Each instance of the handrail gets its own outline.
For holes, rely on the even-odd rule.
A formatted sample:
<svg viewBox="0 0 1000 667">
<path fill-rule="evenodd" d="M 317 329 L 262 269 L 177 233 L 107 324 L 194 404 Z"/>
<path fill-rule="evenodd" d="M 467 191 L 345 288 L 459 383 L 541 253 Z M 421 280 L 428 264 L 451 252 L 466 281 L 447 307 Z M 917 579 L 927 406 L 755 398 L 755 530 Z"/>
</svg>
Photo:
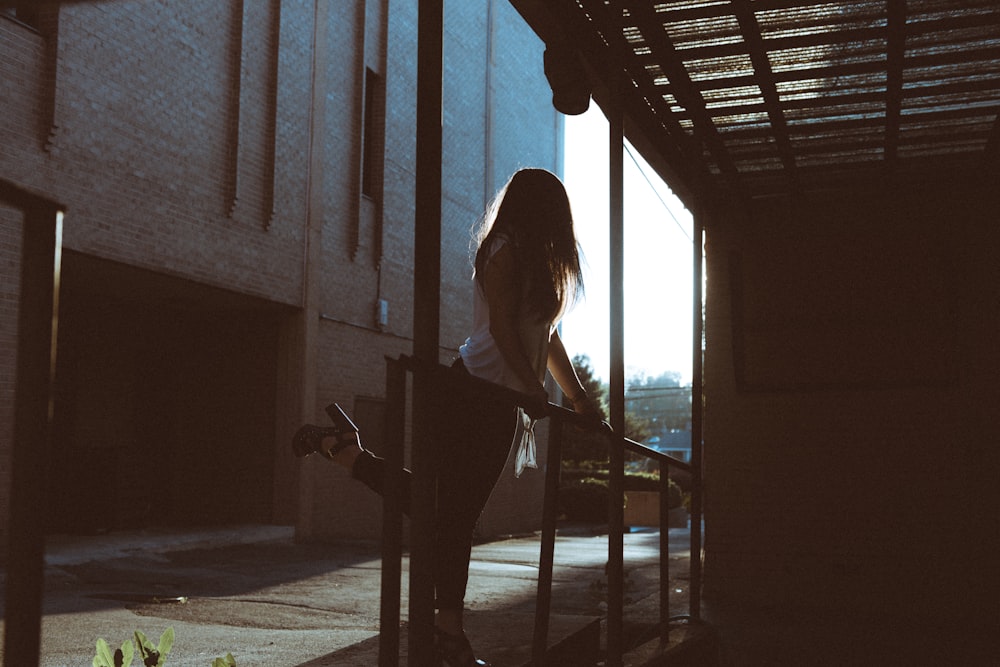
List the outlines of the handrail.
<svg viewBox="0 0 1000 667">
<path fill-rule="evenodd" d="M 532 414 L 542 413 L 551 418 L 555 426 L 549 433 L 549 460 L 546 472 L 535 625 L 532 647 L 532 666 L 544 666 L 547 641 L 557 516 L 557 501 L 561 461 L 562 425 L 568 423 L 579 428 L 606 433 L 610 442 L 621 441 L 625 449 L 657 461 L 660 467 L 661 510 L 660 515 L 660 626 L 662 639 L 668 639 L 669 603 L 669 565 L 667 507 L 670 467 L 692 472 L 692 465 L 630 439 L 616 436 L 608 424 L 550 402 L 543 406 L 526 394 L 470 375 L 466 372 L 402 354 L 398 359 L 386 357 L 389 408 L 387 412 L 388 458 L 394 468 L 402 469 L 402 459 L 405 406 L 405 376 L 406 372 L 429 373 L 432 379 L 454 383 L 511 405 L 525 407 Z M 382 616 L 379 659 L 379 667 L 397 667 L 399 658 L 399 584 L 401 555 L 401 509 L 397 492 L 385 497 L 383 548 Z M 611 558 L 610 550 L 613 543 L 609 538 L 609 580 L 623 584 L 624 570 L 621 557 Z M 611 633 L 621 631 L 608 623 L 608 646 L 622 647 L 620 636 L 612 638 Z M 625 600 L 608 600 L 609 615 L 614 607 L 620 620 Z M 609 498 L 609 510 L 615 503 L 624 504 L 624 490 L 620 488 L 620 498 Z M 615 664 L 620 664 L 622 655 L 610 656 Z M 691 521 L 691 532 L 700 531 L 700 526 Z M 698 613 L 693 607 L 691 617 L 696 618 Z M 700 584 L 692 579 L 692 589 Z M 411 597 L 411 610 L 415 602 Z"/>
<path fill-rule="evenodd" d="M 689 472 L 693 469 L 689 463 L 660 451 L 656 450 L 628 438 L 623 438 L 626 449 L 633 452 L 662 463 L 666 463 L 670 466 Z"/>
<path fill-rule="evenodd" d="M 543 407 L 529 395 L 488 381 L 440 364 L 430 364 L 413 356 L 401 355 L 398 360 L 414 369 L 418 369 L 446 374 L 449 379 L 456 382 L 464 382 L 469 386 L 494 398 L 508 402 L 514 405 L 544 410 L 546 416 L 563 420 L 583 429 L 599 431 L 604 430 L 611 434 L 611 426 L 605 422 L 598 422 L 569 408 L 550 402 Z M 622 438 L 626 449 L 659 462 L 666 462 L 671 466 L 690 472 L 691 468 L 690 464 L 672 456 L 649 447 L 629 438 Z"/>
</svg>

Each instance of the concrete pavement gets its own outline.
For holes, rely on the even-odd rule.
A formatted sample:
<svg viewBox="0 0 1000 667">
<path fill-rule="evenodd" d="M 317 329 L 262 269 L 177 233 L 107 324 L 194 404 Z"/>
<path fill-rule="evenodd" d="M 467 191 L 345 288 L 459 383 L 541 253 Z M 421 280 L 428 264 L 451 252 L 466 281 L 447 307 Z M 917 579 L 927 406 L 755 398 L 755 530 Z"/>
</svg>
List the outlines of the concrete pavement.
<svg viewBox="0 0 1000 667">
<path fill-rule="evenodd" d="M 374 666 L 377 662 L 380 573 L 380 557 L 377 543 L 296 544 L 291 527 L 241 526 L 206 531 L 117 533 L 100 536 L 58 536 L 48 539 L 41 667 L 88 667 L 94 658 L 96 640 L 103 637 L 115 648 L 139 629 L 155 642 L 167 627 L 174 627 L 176 640 L 166 663 L 167 667 L 210 666 L 213 658 L 232 653 L 239 667 Z M 468 634 L 479 652 L 500 667 L 521 666 L 530 655 L 538 567 L 539 537 L 536 533 L 482 544 L 474 547 L 467 601 Z M 605 613 L 607 538 L 602 526 L 562 526 L 556 542 L 551 635 L 553 641 Z M 638 633 L 658 618 L 659 533 L 650 531 L 625 535 L 627 632 Z M 671 530 L 671 615 L 687 613 L 688 533 L 683 528 Z M 402 618 L 407 619 L 407 561 L 404 555 Z"/>
</svg>

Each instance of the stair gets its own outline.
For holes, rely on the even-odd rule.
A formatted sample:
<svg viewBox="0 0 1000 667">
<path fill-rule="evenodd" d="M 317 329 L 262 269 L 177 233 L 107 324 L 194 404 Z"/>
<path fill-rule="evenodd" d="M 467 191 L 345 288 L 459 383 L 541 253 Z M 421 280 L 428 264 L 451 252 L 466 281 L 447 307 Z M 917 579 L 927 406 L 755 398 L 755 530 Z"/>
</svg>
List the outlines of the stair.
<svg viewBox="0 0 1000 667">
<path fill-rule="evenodd" d="M 552 636 L 550 632 L 550 644 L 546 654 L 545 663 L 546 667 L 596 667 L 600 658 L 601 646 L 601 619 L 593 618 L 552 644 Z M 520 663 L 520 667 L 532 667 L 530 653 L 526 662 Z M 576 626 L 581 622 L 574 619 L 572 627 Z M 584 617 L 564 617 L 575 619 L 581 619 Z"/>
<path fill-rule="evenodd" d="M 529 667 L 531 663 L 531 647 L 535 616 L 528 614 L 484 612 L 466 612 L 466 630 L 478 654 L 499 667 Z M 550 619 L 546 667 L 596 667 L 600 654 L 601 619 L 592 617 L 561 615 L 552 615 Z M 379 664 L 379 638 L 377 635 L 359 643 L 302 664 L 297 667 L 373 667 Z M 400 667 L 407 667 L 407 627 L 405 622 L 400 631 Z"/>
<path fill-rule="evenodd" d="M 666 643 L 658 636 L 642 643 L 623 656 L 623 666 L 630 667 L 720 667 L 719 643 L 717 633 L 709 626 L 702 623 L 671 623 Z"/>
</svg>

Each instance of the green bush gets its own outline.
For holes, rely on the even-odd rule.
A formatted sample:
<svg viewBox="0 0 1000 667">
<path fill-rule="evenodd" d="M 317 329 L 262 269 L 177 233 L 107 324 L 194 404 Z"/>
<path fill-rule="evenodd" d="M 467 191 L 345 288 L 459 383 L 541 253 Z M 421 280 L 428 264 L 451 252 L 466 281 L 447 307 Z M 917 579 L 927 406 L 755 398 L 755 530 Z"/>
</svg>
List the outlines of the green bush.
<svg viewBox="0 0 1000 667">
<path fill-rule="evenodd" d="M 583 478 L 562 486 L 559 492 L 560 513 L 574 521 L 607 521 L 609 497 L 607 482 L 592 478 Z"/>
<path fill-rule="evenodd" d="M 590 486 L 598 485 L 602 487 L 603 508 L 596 519 L 607 520 L 607 500 L 609 474 L 606 465 L 602 468 L 598 462 L 588 462 L 584 467 L 564 467 L 561 473 L 560 505 L 567 517 L 573 519 L 575 515 L 582 513 L 590 515 L 591 503 L 598 502 L 597 491 L 589 490 Z M 624 489 L 626 493 L 630 491 L 660 491 L 659 473 L 626 472 L 624 478 Z M 685 494 L 672 478 L 668 484 L 669 492 L 668 506 L 671 510 L 685 505 Z M 581 509 L 576 507 L 575 503 L 584 503 L 585 507 Z M 568 492 L 568 498 L 563 496 Z"/>
<path fill-rule="evenodd" d="M 659 474 L 655 473 L 626 473 L 625 478 L 625 491 L 649 491 L 658 492 L 660 489 L 660 481 Z M 668 508 L 673 509 L 680 507 L 684 504 L 684 499 L 685 495 L 679 486 L 673 479 L 669 479 L 668 484 Z"/>
</svg>

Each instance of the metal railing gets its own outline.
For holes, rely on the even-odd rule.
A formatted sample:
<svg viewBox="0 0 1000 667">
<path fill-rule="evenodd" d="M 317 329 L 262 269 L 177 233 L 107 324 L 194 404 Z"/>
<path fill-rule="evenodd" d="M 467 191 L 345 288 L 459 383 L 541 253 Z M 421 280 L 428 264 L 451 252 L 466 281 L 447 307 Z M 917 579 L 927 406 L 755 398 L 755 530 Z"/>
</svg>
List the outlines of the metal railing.
<svg viewBox="0 0 1000 667">
<path fill-rule="evenodd" d="M 385 483 L 382 553 L 382 574 L 379 667 L 397 667 L 399 663 L 400 603 L 402 562 L 402 506 L 399 492 L 404 456 L 407 374 L 427 374 L 424 386 L 458 386 L 516 406 L 529 406 L 531 401 L 525 395 L 438 364 L 432 364 L 404 355 L 397 359 L 387 358 L 387 389 L 386 458 L 389 478 Z M 578 428 L 603 431 L 608 437 L 610 446 L 617 442 L 626 450 L 654 461 L 659 465 L 660 520 L 660 557 L 659 626 L 661 642 L 669 641 L 670 606 L 669 561 L 669 468 L 691 473 L 694 490 L 700 488 L 698 471 L 690 464 L 614 433 L 609 426 L 550 402 L 546 412 L 553 424 L 549 431 L 535 620 L 532 642 L 532 666 L 541 667 L 545 664 L 549 629 L 562 453 L 563 427 L 568 424 Z M 624 504 L 623 470 L 612 470 L 609 501 L 607 665 L 622 665 L 624 600 L 624 565 L 622 541 L 610 538 L 624 533 L 622 508 Z M 414 559 L 431 559 L 433 554 L 419 552 L 429 548 L 415 539 L 411 548 L 410 657 L 429 654 L 431 647 L 420 644 L 433 637 L 431 632 L 415 632 L 413 619 L 432 612 L 433 599 L 421 599 L 434 586 L 429 582 L 414 582 Z M 693 493 L 690 521 L 692 560 L 688 618 L 698 621 L 700 614 L 700 569 L 693 566 L 700 556 L 701 513 L 699 496 Z M 433 510 L 413 513 L 412 532 L 427 531 L 433 518 Z M 415 449 L 424 443 L 414 442 Z"/>
</svg>

